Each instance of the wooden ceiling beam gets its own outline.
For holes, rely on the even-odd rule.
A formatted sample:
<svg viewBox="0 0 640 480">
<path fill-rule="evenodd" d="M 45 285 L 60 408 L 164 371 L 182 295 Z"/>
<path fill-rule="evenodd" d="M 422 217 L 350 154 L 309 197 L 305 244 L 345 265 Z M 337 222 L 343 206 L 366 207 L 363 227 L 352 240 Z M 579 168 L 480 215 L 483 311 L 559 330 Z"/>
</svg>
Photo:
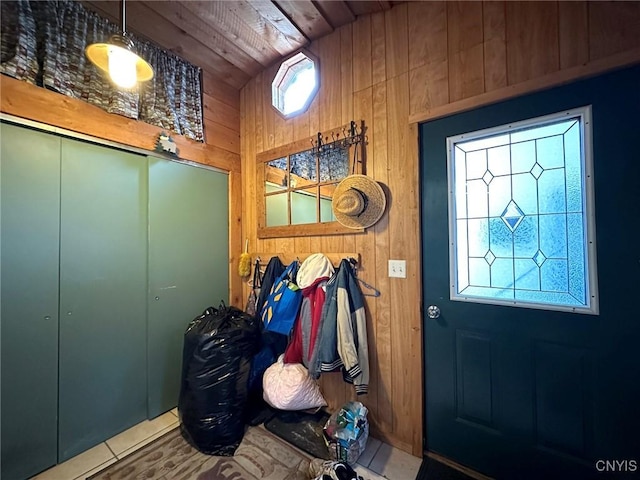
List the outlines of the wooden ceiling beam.
<svg viewBox="0 0 640 480">
<path fill-rule="evenodd" d="M 345 1 L 339 0 L 317 0 L 313 2 L 318 9 L 332 26 L 335 29 L 341 26 L 355 21 L 356 17 Z"/>
<path fill-rule="evenodd" d="M 309 41 L 301 30 L 270 0 L 249 0 L 246 2 L 236 2 L 236 7 L 235 11 L 246 21 L 251 24 L 255 23 L 259 25 L 264 22 L 268 22 L 264 26 L 265 30 L 275 30 L 275 35 L 281 41 L 273 46 L 279 50 L 281 56 L 287 56 L 292 52 L 306 45 Z"/>
<path fill-rule="evenodd" d="M 269 65 L 260 63 L 260 58 L 254 58 L 224 36 L 224 34 L 218 31 L 215 23 L 208 22 L 188 9 L 180 2 L 149 1 L 142 2 L 181 30 L 186 32 L 200 42 L 204 48 L 208 48 L 220 56 L 236 66 L 252 77 Z"/>
<path fill-rule="evenodd" d="M 301 31 L 311 40 L 315 40 L 332 32 L 333 28 L 325 18 L 322 13 L 311 0 L 279 0 L 275 3 Z"/>
<path fill-rule="evenodd" d="M 347 4 L 355 16 L 365 15 L 389 9 L 391 6 L 389 2 L 376 0 L 368 1 L 352 0 L 347 2 Z"/>
<path fill-rule="evenodd" d="M 261 31 L 244 22 L 230 7 L 233 2 L 215 1 L 188 1 L 183 3 L 184 7 L 208 23 L 214 25 L 216 29 L 230 41 L 234 43 L 248 55 L 257 60 L 263 65 L 269 65 L 282 54 L 268 40 L 267 32 Z M 254 11 L 255 16 L 258 13 Z"/>
</svg>

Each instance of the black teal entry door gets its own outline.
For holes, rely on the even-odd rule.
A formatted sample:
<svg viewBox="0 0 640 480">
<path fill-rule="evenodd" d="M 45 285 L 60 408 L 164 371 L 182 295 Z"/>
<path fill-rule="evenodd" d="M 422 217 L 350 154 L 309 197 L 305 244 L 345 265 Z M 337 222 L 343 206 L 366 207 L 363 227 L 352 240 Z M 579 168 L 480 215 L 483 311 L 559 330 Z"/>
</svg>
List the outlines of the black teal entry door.
<svg viewBox="0 0 640 480">
<path fill-rule="evenodd" d="M 420 129 L 424 307 L 426 448 L 497 479 L 604 478 L 602 474 L 629 475 L 640 474 L 640 315 L 638 309 L 640 270 L 640 67 L 634 67 L 423 124 Z"/>
</svg>

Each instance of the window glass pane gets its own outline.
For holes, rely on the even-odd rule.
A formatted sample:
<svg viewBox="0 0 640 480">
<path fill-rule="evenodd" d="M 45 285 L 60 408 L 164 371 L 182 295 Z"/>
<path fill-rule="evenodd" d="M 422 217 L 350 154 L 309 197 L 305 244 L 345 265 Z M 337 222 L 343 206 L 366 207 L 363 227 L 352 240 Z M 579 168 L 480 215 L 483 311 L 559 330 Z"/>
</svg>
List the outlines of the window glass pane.
<svg viewBox="0 0 640 480">
<path fill-rule="evenodd" d="M 456 218 L 467 218 L 468 214 L 467 212 L 466 189 L 466 183 L 461 181 L 455 183 L 454 190 L 455 188 L 455 198 L 461 199 L 456 205 Z M 466 164 L 465 152 L 456 146 L 453 161 L 455 165 L 454 169 L 457 172 L 465 172 Z"/>
<path fill-rule="evenodd" d="M 320 188 L 320 222 L 329 222 L 336 221 L 332 208 L 332 197 L 335 190 L 337 184 L 331 184 L 327 185 L 322 185 Z"/>
<path fill-rule="evenodd" d="M 288 225 L 288 217 L 287 192 L 274 195 L 269 195 L 265 197 L 266 207 L 266 227 Z"/>
<path fill-rule="evenodd" d="M 290 156 L 290 161 L 292 188 L 298 188 L 303 187 L 312 183 L 316 183 L 318 178 L 317 174 L 316 157 L 315 152 L 311 149 Z"/>
<path fill-rule="evenodd" d="M 313 59 L 302 51 L 282 62 L 271 84 L 272 105 L 281 113 L 285 115 L 294 114 L 301 111 L 306 106 L 308 106 L 310 98 L 314 95 L 317 90 L 317 66 Z"/>
<path fill-rule="evenodd" d="M 317 203 L 316 188 L 291 191 L 291 222 L 293 225 L 300 224 L 317 223 Z"/>
<path fill-rule="evenodd" d="M 477 151 L 466 153 L 466 160 L 467 168 L 466 177 L 468 180 L 473 179 L 478 179 L 482 178 L 487 170 L 486 150 Z"/>
<path fill-rule="evenodd" d="M 539 231 L 538 216 L 536 215 L 526 215 L 523 219 L 519 226 L 513 233 L 514 257 L 521 258 L 532 259 L 537 252 L 540 244 L 539 235 L 540 229 Z"/>
<path fill-rule="evenodd" d="M 510 149 L 508 145 L 488 149 L 487 153 L 488 157 L 488 168 L 492 175 L 496 176 L 509 175 L 511 172 Z"/>
<path fill-rule="evenodd" d="M 320 181 L 323 182 L 335 180 L 341 180 L 349 175 L 349 149 L 337 146 L 327 151 L 323 151 L 319 158 L 320 172 Z"/>
<path fill-rule="evenodd" d="M 554 214 L 550 215 L 539 215 L 539 241 L 540 249 L 549 258 L 567 258 L 567 227 L 565 214 Z"/>
<path fill-rule="evenodd" d="M 499 177 L 493 177 L 488 185 L 489 191 L 489 216 L 496 217 L 500 216 L 504 210 L 504 206 L 509 202 L 512 197 L 511 189 L 512 185 L 512 181 L 510 176 L 501 176 Z"/>
<path fill-rule="evenodd" d="M 489 220 L 490 232 L 490 248 L 494 255 L 505 258 L 511 258 L 513 254 L 513 235 L 509 224 L 501 218 L 492 218 Z"/>
<path fill-rule="evenodd" d="M 528 121 L 525 128 L 516 125 L 492 130 L 492 136 L 478 131 L 478 140 L 469 134 L 452 139 L 449 162 L 454 220 L 451 261 L 454 280 L 451 298 L 469 301 L 475 299 L 512 305 L 567 309 L 593 313 L 590 291 L 596 291 L 595 278 L 589 278 L 587 224 L 591 220 L 584 208 L 591 184 L 585 178 L 585 140 L 583 112 L 569 118 L 559 113 L 556 122 L 546 117 L 539 127 Z"/>
<path fill-rule="evenodd" d="M 563 136 L 554 136 L 541 139 L 536 142 L 536 156 L 539 166 L 543 169 L 559 168 L 564 167 L 564 151 Z"/>
<path fill-rule="evenodd" d="M 549 258 L 540 266 L 541 278 L 541 290 L 545 291 L 568 292 L 568 284 L 567 261 L 564 259 L 555 259 Z"/>
<path fill-rule="evenodd" d="M 530 173 L 526 173 L 522 174 L 518 174 L 508 177 L 512 186 L 513 190 L 512 198 L 525 215 L 534 215 L 538 213 L 538 186 L 536 178 Z"/>
<path fill-rule="evenodd" d="M 564 137 L 565 151 L 566 184 L 567 190 L 567 210 L 570 212 L 582 212 L 583 208 L 583 192 L 581 187 L 582 167 L 582 160 L 579 123 L 575 122 Z"/>
<path fill-rule="evenodd" d="M 486 286 L 490 285 L 490 267 L 487 261 L 483 258 L 472 258 L 470 257 L 468 262 L 469 264 L 469 281 L 470 285 L 477 286 Z"/>
<path fill-rule="evenodd" d="M 508 134 L 501 135 L 491 136 L 483 138 L 461 142 L 458 147 L 463 151 L 468 152 L 476 150 L 482 150 L 497 146 L 506 145 L 510 143 Z"/>
<path fill-rule="evenodd" d="M 462 293 L 466 296 L 491 299 L 508 300 L 514 298 L 514 294 L 512 289 L 507 289 L 490 287 L 474 286 L 468 286 Z"/>
<path fill-rule="evenodd" d="M 487 184 L 482 180 L 472 180 L 467 182 L 467 198 L 461 200 L 466 201 L 468 214 L 469 218 L 485 218 L 488 214 L 488 205 Z"/>
<path fill-rule="evenodd" d="M 583 218 L 582 214 L 571 213 L 567 215 L 567 225 L 568 231 L 573 232 L 573 235 L 569 235 L 567 248 L 568 254 L 569 282 L 569 293 L 582 303 L 586 303 L 586 288 L 584 278 L 586 273 L 585 254 L 580 238 L 584 235 Z"/>
<path fill-rule="evenodd" d="M 459 240 L 456 249 L 456 263 L 458 266 L 456 273 L 457 284 L 461 292 L 463 290 L 469 285 L 469 275 L 468 260 L 470 256 L 468 253 L 468 246 L 469 244 L 467 235 L 468 229 L 467 231 L 468 220 L 458 220 L 456 227 L 456 235 Z"/>
<path fill-rule="evenodd" d="M 569 294 L 560 292 L 539 291 L 525 290 L 515 290 L 515 299 L 526 302 L 537 304 L 541 304 L 562 306 L 579 307 L 583 305 L 579 302 Z"/>
<path fill-rule="evenodd" d="M 532 290 L 540 290 L 540 279 L 539 266 L 531 259 L 521 258 L 517 258 L 514 260 L 515 280 L 515 289 Z"/>
<path fill-rule="evenodd" d="M 284 93 L 283 98 L 284 102 L 283 113 L 288 114 L 301 109 L 305 104 L 315 87 L 316 76 L 313 62 L 309 61 L 305 63 L 304 68 L 297 69 L 290 82 L 283 90 Z"/>
<path fill-rule="evenodd" d="M 566 211 L 565 169 L 554 169 L 552 170 L 545 170 L 537 181 L 538 185 L 539 214 L 550 213 L 562 213 Z"/>
<path fill-rule="evenodd" d="M 511 142 L 520 142 L 533 139 L 537 139 L 565 133 L 572 125 L 578 123 L 575 118 L 564 121 L 554 122 L 545 126 L 536 126 L 519 130 L 512 133 L 511 136 Z"/>
<path fill-rule="evenodd" d="M 288 182 L 287 171 L 287 157 L 281 158 L 265 163 L 265 191 L 269 191 L 268 189 L 286 190 Z"/>
<path fill-rule="evenodd" d="M 483 257 L 489 249 L 488 237 L 488 219 L 484 218 L 485 219 L 470 219 L 467 221 L 468 243 L 468 255 L 475 257 Z"/>
<path fill-rule="evenodd" d="M 512 173 L 521 173 L 530 172 L 536 163 L 535 141 L 529 141 L 527 142 L 511 144 L 511 163 Z"/>
<path fill-rule="evenodd" d="M 513 261 L 509 258 L 496 258 L 494 262 L 491 265 L 491 286 L 501 288 L 512 288 L 514 283 L 513 266 Z"/>
</svg>

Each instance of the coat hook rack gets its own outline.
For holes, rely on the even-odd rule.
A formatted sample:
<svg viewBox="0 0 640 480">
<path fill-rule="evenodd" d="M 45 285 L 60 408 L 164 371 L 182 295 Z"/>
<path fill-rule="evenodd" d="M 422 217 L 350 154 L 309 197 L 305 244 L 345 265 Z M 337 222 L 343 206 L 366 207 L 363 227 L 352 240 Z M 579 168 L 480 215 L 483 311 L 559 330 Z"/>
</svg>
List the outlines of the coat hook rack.
<svg viewBox="0 0 640 480">
<path fill-rule="evenodd" d="M 353 145 L 357 146 L 361 144 L 366 144 L 365 127 L 364 119 L 360 121 L 360 128 L 357 124 L 353 119 L 347 128 L 346 126 L 342 128 L 342 137 L 339 132 L 331 131 L 331 136 L 327 135 L 325 136 L 322 132 L 318 132 L 315 141 L 311 139 L 312 146 L 317 155 L 321 155 L 326 154 L 335 149 L 347 149 Z"/>
<path fill-rule="evenodd" d="M 284 264 L 290 264 L 293 260 L 297 260 L 302 263 L 305 259 L 315 253 L 322 253 L 324 252 L 318 252 L 298 253 L 300 252 L 288 253 L 279 252 L 273 253 L 257 252 L 252 254 L 254 257 L 257 256 L 261 258 L 270 258 L 277 255 Z M 339 266 L 342 259 L 352 259 L 357 263 L 359 263 L 360 255 L 354 252 L 343 252 L 339 253 L 324 253 L 324 254 L 331 262 L 335 268 Z"/>
</svg>

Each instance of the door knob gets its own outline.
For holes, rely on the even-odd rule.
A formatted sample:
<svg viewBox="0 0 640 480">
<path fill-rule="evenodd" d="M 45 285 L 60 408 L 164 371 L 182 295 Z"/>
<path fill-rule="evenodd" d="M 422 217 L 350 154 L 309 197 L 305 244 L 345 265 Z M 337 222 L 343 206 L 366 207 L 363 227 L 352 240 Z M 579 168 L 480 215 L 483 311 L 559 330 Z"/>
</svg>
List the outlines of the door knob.
<svg viewBox="0 0 640 480">
<path fill-rule="evenodd" d="M 427 309 L 427 316 L 431 319 L 436 319 L 440 317 L 440 310 L 438 306 L 434 305 L 430 305 Z"/>
</svg>

